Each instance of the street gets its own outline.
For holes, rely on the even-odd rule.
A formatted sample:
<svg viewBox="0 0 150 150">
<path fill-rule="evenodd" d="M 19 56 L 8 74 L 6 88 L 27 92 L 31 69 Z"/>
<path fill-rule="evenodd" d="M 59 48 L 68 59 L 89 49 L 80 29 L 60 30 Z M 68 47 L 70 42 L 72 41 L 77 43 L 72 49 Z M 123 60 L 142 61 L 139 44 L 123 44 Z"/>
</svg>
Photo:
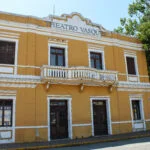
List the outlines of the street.
<svg viewBox="0 0 150 150">
<path fill-rule="evenodd" d="M 150 150 L 150 137 L 145 137 L 147 138 L 134 139 L 122 141 L 113 142 L 103 143 L 95 144 L 87 145 L 72 147 L 56 148 L 49 149 L 51 150 Z M 44 150 L 48 150 L 48 149 L 42 149 Z"/>
</svg>

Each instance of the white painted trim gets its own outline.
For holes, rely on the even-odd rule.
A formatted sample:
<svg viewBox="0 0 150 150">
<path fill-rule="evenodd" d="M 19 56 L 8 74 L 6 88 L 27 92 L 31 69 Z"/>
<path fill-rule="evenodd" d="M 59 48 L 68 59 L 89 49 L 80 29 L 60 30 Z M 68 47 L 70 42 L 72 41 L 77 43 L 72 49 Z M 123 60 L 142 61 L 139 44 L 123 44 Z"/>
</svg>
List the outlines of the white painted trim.
<svg viewBox="0 0 150 150">
<path fill-rule="evenodd" d="M 138 69 L 137 56 L 136 55 L 128 54 L 124 53 L 125 66 L 126 68 L 127 81 L 129 81 L 129 78 L 130 76 L 133 77 L 131 76 L 136 77 L 138 78 L 138 82 L 140 82 L 139 73 Z M 127 62 L 126 59 L 128 57 L 134 58 L 134 62 L 136 74 L 134 75 L 132 75 L 128 74 Z"/>
<path fill-rule="evenodd" d="M 123 124 L 132 123 L 132 121 L 113 121 L 112 124 Z"/>
<path fill-rule="evenodd" d="M 14 74 L 17 74 L 17 70 L 18 56 L 18 48 L 19 40 L 17 39 L 8 38 L 0 37 L 0 41 L 14 42 L 15 42 L 15 53 L 14 66 Z M 3 65 L 2 63 L 1 65 Z M 9 64 L 8 63 L 8 65 L 9 65 Z"/>
<path fill-rule="evenodd" d="M 133 92 L 150 92 L 150 89 L 139 89 L 133 88 L 135 89 L 131 88 L 117 88 L 117 91 L 124 92 L 124 91 Z"/>
<path fill-rule="evenodd" d="M 104 96 L 98 96 L 100 97 L 96 96 L 94 96 L 92 97 L 91 95 L 90 100 L 91 112 L 91 116 L 92 130 L 92 136 L 94 136 L 94 123 L 93 119 L 94 121 L 93 114 L 93 100 L 105 100 L 106 102 L 106 107 L 107 115 L 107 119 L 108 133 L 110 136 L 112 133 L 112 127 L 111 114 L 110 103 L 110 99 L 107 95 L 106 97 Z"/>
<path fill-rule="evenodd" d="M 24 84 L 10 83 L 0 83 L 0 87 L 9 87 L 22 88 L 34 88 L 38 85 L 34 84 Z"/>
<path fill-rule="evenodd" d="M 100 49 L 88 49 L 88 57 L 89 63 L 89 67 L 92 68 L 91 65 L 90 53 L 92 52 L 97 53 L 101 53 L 102 57 L 102 70 L 106 70 L 105 63 L 105 59 L 104 50 Z"/>
<path fill-rule="evenodd" d="M 68 45 L 60 44 L 56 44 L 48 43 L 48 65 L 51 66 L 50 63 L 50 53 L 51 47 L 62 48 L 64 48 L 65 52 L 65 66 L 63 67 L 68 67 Z"/>
<path fill-rule="evenodd" d="M 134 132 L 134 124 L 138 122 L 143 122 L 144 130 L 146 130 L 145 116 L 144 113 L 143 99 L 142 97 L 138 97 L 134 96 L 136 97 L 131 96 L 130 98 L 129 96 L 130 104 L 130 111 L 132 123 L 132 128 Z M 132 102 L 133 100 L 137 100 L 141 103 L 138 104 L 140 104 L 140 108 L 141 120 L 136 120 L 138 121 L 133 120 L 133 115 Z"/>
<path fill-rule="evenodd" d="M 33 129 L 44 128 L 48 128 L 48 126 L 16 126 L 15 129 Z"/>
<path fill-rule="evenodd" d="M 101 39 L 91 38 L 90 36 L 86 36 L 76 35 L 73 33 L 72 34 L 63 32 L 58 30 L 53 30 L 49 27 L 40 27 L 36 25 L 24 23 L 12 22 L 13 21 L 0 20 L 0 29 L 16 31 L 23 32 L 29 32 L 44 35 L 49 36 L 60 37 L 68 39 L 80 40 L 85 41 L 91 43 L 103 44 L 113 46 L 124 47 L 122 48 L 130 49 L 138 51 L 143 51 L 142 44 L 134 43 L 125 41 L 112 38 L 104 37 L 99 38 Z"/>
<path fill-rule="evenodd" d="M 67 100 L 68 108 L 68 136 L 71 140 L 73 136 L 72 133 L 72 98 L 69 98 L 62 95 L 61 98 L 59 94 L 59 96 L 47 96 L 47 108 L 48 112 L 47 110 L 48 122 L 48 141 L 52 140 L 51 139 L 50 130 L 50 100 L 53 99 L 54 100 L 55 98 L 56 102 L 58 100 Z"/>
<path fill-rule="evenodd" d="M 0 127 L 1 130 L 6 130 L 4 131 L 11 130 L 12 132 L 12 139 L 6 140 L 0 140 L 0 143 L 8 143 L 15 142 L 15 128 L 16 118 L 15 120 L 16 114 L 16 96 L 8 96 L 2 95 L 4 96 L 0 96 L 0 100 L 1 99 L 5 100 L 12 99 L 13 103 L 13 107 L 12 122 L 12 127 Z"/>
<path fill-rule="evenodd" d="M 90 123 L 88 124 L 72 124 L 73 127 L 83 127 L 88 126 L 92 126 L 92 124 Z"/>
</svg>

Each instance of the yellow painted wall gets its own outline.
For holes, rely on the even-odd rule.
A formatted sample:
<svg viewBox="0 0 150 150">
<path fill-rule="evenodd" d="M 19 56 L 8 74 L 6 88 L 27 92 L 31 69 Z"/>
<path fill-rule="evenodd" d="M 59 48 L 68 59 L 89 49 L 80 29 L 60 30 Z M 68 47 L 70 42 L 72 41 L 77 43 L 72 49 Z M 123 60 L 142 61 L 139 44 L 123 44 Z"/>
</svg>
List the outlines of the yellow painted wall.
<svg viewBox="0 0 150 150">
<path fill-rule="evenodd" d="M 86 86 L 85 87 L 83 92 L 81 92 L 79 86 L 75 85 L 50 85 L 50 87 L 47 91 L 45 88 L 45 84 L 39 84 L 35 89 L 27 88 L 0 88 L 0 90 L 17 90 L 16 101 L 16 120 L 15 122 L 16 126 L 48 126 L 47 97 L 49 95 L 70 95 L 72 98 L 72 124 L 91 124 L 91 115 L 90 96 L 109 96 L 110 100 L 111 118 L 113 122 L 126 121 L 131 121 L 130 105 L 129 96 L 131 94 L 143 94 L 143 101 L 144 107 L 145 119 L 150 119 L 150 99 L 149 101 L 150 94 L 142 92 L 143 93 L 135 92 L 118 92 L 116 88 L 113 88 L 113 93 L 110 92 L 108 87 Z M 4 30 L 0 30 L 0 32 L 12 32 L 20 34 L 19 38 L 18 59 L 18 65 L 33 66 L 41 67 L 48 64 L 48 38 L 54 38 L 53 36 L 49 37 L 45 35 L 43 35 L 27 32 L 28 33 L 10 31 Z M 68 66 L 89 66 L 88 57 L 88 44 L 95 44 L 76 40 L 64 39 L 68 41 Z M 126 74 L 126 69 L 124 57 L 124 48 L 114 46 L 102 45 L 98 45 L 104 48 L 106 70 L 112 70 L 117 71 L 120 73 Z M 41 141 L 47 140 L 48 136 L 48 132 L 47 128 L 38 129 L 39 135 L 40 136 L 36 136 L 37 130 L 29 128 L 30 129 L 16 129 L 16 142 Z M 14 16 L 10 15 L 6 15 L 0 14 L 0 19 L 19 22 L 24 23 L 31 23 L 42 26 L 48 26 L 45 22 L 37 19 Z M 145 56 L 143 51 L 136 51 L 137 58 L 138 64 L 139 74 L 147 76 L 147 72 L 146 61 Z M 73 138 L 78 138 L 91 136 L 91 126 L 84 127 L 73 127 Z M 113 134 L 117 134 L 124 133 L 132 131 L 132 125 L 130 122 L 125 124 L 112 124 L 112 130 Z M 22 68 L 18 68 L 18 74 L 33 75 L 40 75 L 40 68 L 24 68 L 20 67 Z M 137 39 L 121 36 L 117 34 L 112 34 L 110 35 L 104 34 L 105 37 L 115 38 L 121 40 L 139 43 Z M 119 75 L 119 81 L 126 81 L 126 75 Z M 148 77 L 142 77 L 139 79 L 143 82 L 149 82 Z M 149 130 L 150 126 L 148 121 L 146 124 Z M 57 37 L 59 39 L 63 38 Z"/>
</svg>

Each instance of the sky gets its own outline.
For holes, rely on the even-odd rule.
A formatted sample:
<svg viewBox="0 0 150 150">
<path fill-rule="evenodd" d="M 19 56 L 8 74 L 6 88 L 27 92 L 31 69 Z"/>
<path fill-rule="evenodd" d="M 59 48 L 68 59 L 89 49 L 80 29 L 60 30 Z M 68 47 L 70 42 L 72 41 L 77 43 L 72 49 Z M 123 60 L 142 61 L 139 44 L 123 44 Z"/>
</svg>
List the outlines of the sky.
<svg viewBox="0 0 150 150">
<path fill-rule="evenodd" d="M 8 12 L 13 13 L 32 16 L 41 17 L 41 18 L 46 17 L 50 14 L 54 14 L 52 13 L 55 12 L 55 15 L 61 16 L 59 15 L 64 14 L 69 14 L 73 12 L 77 12 L 82 14 L 84 17 L 89 19 L 93 22 L 101 25 L 108 30 L 112 31 L 117 27 L 120 25 L 120 18 L 129 16 L 128 15 L 128 5 L 134 0 L 0 0 L 0 11 Z M 52 10 L 54 10 L 55 7 L 55 11 Z"/>
</svg>

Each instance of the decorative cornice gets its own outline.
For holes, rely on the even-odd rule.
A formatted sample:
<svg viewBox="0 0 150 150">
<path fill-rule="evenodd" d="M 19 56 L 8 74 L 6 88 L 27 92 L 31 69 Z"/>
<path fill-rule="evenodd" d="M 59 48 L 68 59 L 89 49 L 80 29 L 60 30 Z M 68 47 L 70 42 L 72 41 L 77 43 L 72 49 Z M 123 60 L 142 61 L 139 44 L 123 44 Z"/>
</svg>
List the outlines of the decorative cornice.
<svg viewBox="0 0 150 150">
<path fill-rule="evenodd" d="M 6 74 L 0 74 L 0 87 L 8 87 L 23 88 L 35 88 L 37 84 L 41 83 L 40 77 L 38 76 L 21 75 Z"/>
<path fill-rule="evenodd" d="M 86 24 L 91 26 L 99 28 L 100 31 L 107 32 L 111 32 L 107 30 L 101 25 L 96 23 L 94 23 L 89 19 L 84 17 L 84 16 L 77 12 L 73 12 L 70 14 L 62 14 L 61 16 L 49 15 L 50 16 L 43 18 L 48 21 L 52 21 L 54 19 L 62 20 L 66 21 L 69 19 L 67 18 L 72 18 L 74 16 L 78 16 L 82 21 L 86 22 Z"/>
<path fill-rule="evenodd" d="M 0 90 L 0 95 L 16 95 L 17 91 L 15 90 Z"/>
<path fill-rule="evenodd" d="M 34 84 L 24 84 L 10 83 L 0 83 L 0 87 L 7 87 L 20 88 L 34 88 L 38 85 Z"/>
<path fill-rule="evenodd" d="M 67 45 L 68 44 L 68 40 L 61 39 L 57 38 L 49 38 L 48 43 L 56 44 L 60 44 Z"/>
<path fill-rule="evenodd" d="M 125 82 L 122 81 L 118 82 L 118 83 L 117 87 L 120 88 L 128 88 L 133 89 L 131 88 L 138 89 L 149 89 L 150 91 L 150 83 L 134 82 Z"/>
<path fill-rule="evenodd" d="M 38 76 L 24 75 L 20 75 L 6 74 L 0 74 L 0 82 L 8 82 L 23 83 L 40 83 L 40 79 L 42 79 Z"/>
<path fill-rule="evenodd" d="M 55 30 L 51 28 L 47 27 L 43 27 L 36 25 L 24 23 L 12 22 L 13 21 L 0 20 L 0 29 L 8 30 L 13 31 L 25 32 L 29 32 L 39 34 L 48 36 L 52 36 L 62 38 L 72 39 L 85 41 L 90 43 L 91 42 L 96 44 L 100 44 L 112 46 L 116 46 L 125 48 L 135 50 L 139 50 L 139 51 L 143 50 L 142 45 L 143 44 L 140 44 L 124 41 L 117 39 L 105 37 L 97 38 L 85 35 L 81 35 L 73 33 L 67 33 L 60 30 Z"/>
</svg>

